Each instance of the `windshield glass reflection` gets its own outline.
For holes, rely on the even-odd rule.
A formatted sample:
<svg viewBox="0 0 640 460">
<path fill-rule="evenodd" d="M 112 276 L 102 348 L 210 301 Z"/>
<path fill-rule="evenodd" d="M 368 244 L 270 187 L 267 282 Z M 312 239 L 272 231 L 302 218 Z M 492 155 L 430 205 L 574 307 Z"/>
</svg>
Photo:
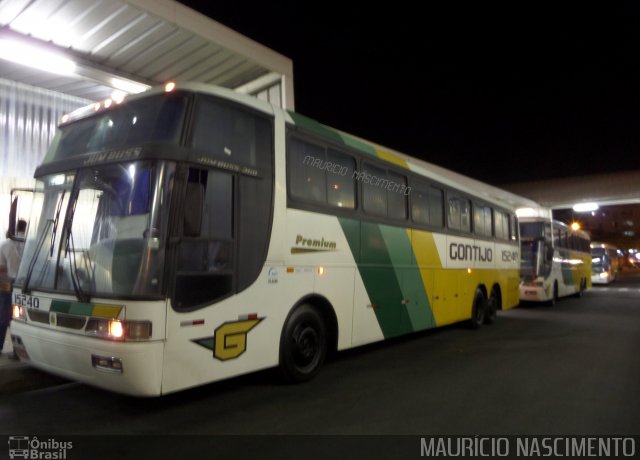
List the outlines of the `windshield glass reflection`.
<svg viewBox="0 0 640 460">
<path fill-rule="evenodd" d="M 80 301 L 86 302 L 93 296 L 159 296 L 162 288 L 162 268 L 164 264 L 164 238 L 166 227 L 166 217 L 161 210 L 168 187 L 171 167 L 163 163 L 153 165 L 142 161 L 124 164 L 110 165 L 80 171 L 75 174 L 45 176 L 39 183 L 38 205 L 34 207 L 29 234 L 16 284 L 28 290 L 39 289 L 50 291 L 73 292 Z"/>
</svg>

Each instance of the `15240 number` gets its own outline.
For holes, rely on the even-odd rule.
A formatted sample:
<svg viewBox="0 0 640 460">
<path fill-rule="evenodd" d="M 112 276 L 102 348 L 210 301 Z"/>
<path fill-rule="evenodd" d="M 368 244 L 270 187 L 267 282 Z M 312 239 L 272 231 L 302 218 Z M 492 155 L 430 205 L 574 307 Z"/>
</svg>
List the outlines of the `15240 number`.
<svg viewBox="0 0 640 460">
<path fill-rule="evenodd" d="M 40 301 L 38 297 L 22 294 L 15 293 L 14 296 L 14 303 L 27 307 L 36 309 L 40 309 Z"/>
</svg>

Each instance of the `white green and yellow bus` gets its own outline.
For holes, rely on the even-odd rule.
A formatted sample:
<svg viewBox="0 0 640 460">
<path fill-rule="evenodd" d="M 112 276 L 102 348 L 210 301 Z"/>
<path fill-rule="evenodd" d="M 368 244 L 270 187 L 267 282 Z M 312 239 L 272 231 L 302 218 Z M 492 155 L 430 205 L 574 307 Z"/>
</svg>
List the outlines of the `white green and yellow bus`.
<svg viewBox="0 0 640 460">
<path fill-rule="evenodd" d="M 572 295 L 580 297 L 585 290 L 591 287 L 591 267 L 590 238 L 587 233 L 579 229 L 574 229 L 564 223 L 544 217 L 519 217 L 521 245 L 521 276 L 520 297 L 522 301 L 543 302 L 554 305 L 558 298 Z"/>
<path fill-rule="evenodd" d="M 497 310 L 515 307 L 519 301 L 519 241 L 514 196 L 485 184 L 332 129 L 307 118 L 229 90 L 197 84 L 177 84 L 130 97 L 119 104 L 99 104 L 72 114 L 62 123 L 50 149 L 35 173 L 37 183 L 21 267 L 14 288 L 13 344 L 20 357 L 39 369 L 109 390 L 134 395 L 160 395 L 270 367 L 279 367 L 287 380 L 302 381 L 312 378 L 320 369 L 328 353 L 464 320 L 475 328 L 495 320 Z"/>
<path fill-rule="evenodd" d="M 593 284 L 608 284 L 615 281 L 620 267 L 620 258 L 623 256 L 616 246 L 608 243 L 592 242 L 590 246 L 592 258 L 592 273 L 591 278 Z"/>
</svg>

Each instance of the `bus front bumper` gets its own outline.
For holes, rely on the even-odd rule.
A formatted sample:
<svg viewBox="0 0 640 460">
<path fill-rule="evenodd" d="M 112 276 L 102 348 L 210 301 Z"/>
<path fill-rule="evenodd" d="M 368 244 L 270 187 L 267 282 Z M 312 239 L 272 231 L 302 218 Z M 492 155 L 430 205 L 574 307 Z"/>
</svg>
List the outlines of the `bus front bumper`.
<svg viewBox="0 0 640 460">
<path fill-rule="evenodd" d="M 604 273 L 592 273 L 591 280 L 592 280 L 592 284 L 608 284 L 613 281 L 607 272 L 602 272 Z"/>
<path fill-rule="evenodd" d="M 30 325 L 14 320 L 11 324 L 11 332 L 14 348 L 21 359 L 36 368 L 72 380 L 78 381 L 107 390 L 134 396 L 156 396 L 161 394 L 161 388 L 164 341 L 144 342 L 118 342 L 77 335 Z"/>
<path fill-rule="evenodd" d="M 542 287 L 526 285 L 520 284 L 520 300 L 530 302 L 544 302 L 550 300 L 550 294 Z"/>
</svg>

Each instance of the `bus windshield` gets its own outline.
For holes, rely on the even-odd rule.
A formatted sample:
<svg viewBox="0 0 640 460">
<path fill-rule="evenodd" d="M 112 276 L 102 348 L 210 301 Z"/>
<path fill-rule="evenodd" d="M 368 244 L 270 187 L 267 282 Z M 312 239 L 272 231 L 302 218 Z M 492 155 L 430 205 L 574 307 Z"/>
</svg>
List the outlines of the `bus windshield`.
<svg viewBox="0 0 640 460">
<path fill-rule="evenodd" d="M 143 99 L 127 101 L 114 108 L 60 127 L 44 160 L 43 164 L 93 152 L 138 146 L 147 142 L 177 144 L 181 135 L 186 109 L 186 95 L 178 93 L 154 95 Z"/>
<path fill-rule="evenodd" d="M 596 247 L 597 248 L 592 248 L 592 268 L 607 268 L 610 264 L 610 258 L 605 249 Z"/>
<path fill-rule="evenodd" d="M 88 301 L 92 296 L 111 297 L 157 297 L 161 294 L 167 214 L 162 207 L 168 200 L 169 178 L 174 165 L 167 163 L 131 162 L 91 168 L 69 173 L 44 176 L 38 182 L 38 193 L 31 213 L 29 231 L 16 284 L 26 290 L 34 289 L 75 293 L 80 301 Z"/>
<path fill-rule="evenodd" d="M 549 236 L 545 233 L 545 226 L 548 226 L 548 223 L 542 222 L 521 222 L 520 227 L 520 236 L 522 240 L 529 239 L 544 238 Z"/>
<path fill-rule="evenodd" d="M 539 241 L 521 241 L 521 278 L 533 278 L 537 276 L 539 270 L 538 255 L 538 247 Z"/>
</svg>

